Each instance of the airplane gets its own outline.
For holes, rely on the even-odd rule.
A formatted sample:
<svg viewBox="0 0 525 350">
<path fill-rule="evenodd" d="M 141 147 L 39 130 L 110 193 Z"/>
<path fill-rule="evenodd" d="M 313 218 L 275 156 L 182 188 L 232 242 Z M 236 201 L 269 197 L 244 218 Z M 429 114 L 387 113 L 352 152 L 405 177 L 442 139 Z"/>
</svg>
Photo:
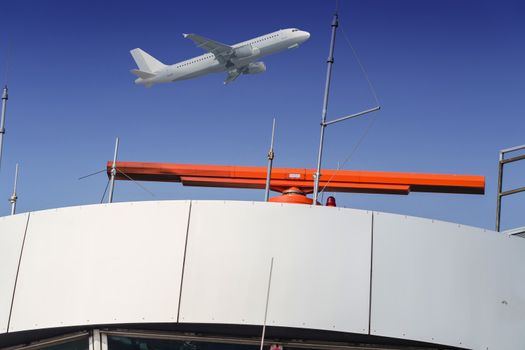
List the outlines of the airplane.
<svg viewBox="0 0 525 350">
<path fill-rule="evenodd" d="M 289 28 L 270 33 L 262 36 L 233 45 L 228 45 L 194 34 L 183 34 L 184 38 L 190 39 L 199 47 L 205 50 L 206 54 L 171 65 L 166 65 L 139 48 L 135 48 L 130 52 L 139 69 L 132 69 L 131 73 L 138 76 L 134 83 L 150 87 L 155 84 L 172 82 L 195 78 L 206 74 L 227 71 L 227 76 L 224 84 L 230 83 L 242 74 L 256 74 L 266 71 L 266 66 L 263 61 L 257 61 L 262 57 L 288 49 L 296 48 L 311 37 L 309 33 L 295 28 Z"/>
</svg>

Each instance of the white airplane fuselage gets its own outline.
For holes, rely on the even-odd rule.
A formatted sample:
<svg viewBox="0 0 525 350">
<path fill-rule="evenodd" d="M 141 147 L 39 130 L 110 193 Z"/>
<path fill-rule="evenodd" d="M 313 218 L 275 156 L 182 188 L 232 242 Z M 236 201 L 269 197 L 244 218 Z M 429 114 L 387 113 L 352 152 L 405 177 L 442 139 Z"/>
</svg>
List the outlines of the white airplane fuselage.
<svg viewBox="0 0 525 350">
<path fill-rule="evenodd" d="M 243 69 L 235 77 L 241 74 L 251 74 L 263 72 L 267 69 L 263 62 L 257 62 L 253 68 L 250 64 L 254 65 L 254 62 L 265 56 L 289 49 L 297 47 L 308 39 L 310 35 L 308 32 L 290 28 L 277 31 L 242 42 L 231 46 L 234 50 L 245 47 L 249 47 L 251 52 L 250 56 L 242 57 L 237 57 L 233 55 L 226 61 L 219 56 L 213 53 L 208 53 L 183 61 L 170 65 L 166 65 L 157 71 L 153 72 L 154 76 L 144 77 L 140 77 L 135 80 L 135 84 L 150 86 L 154 84 L 172 82 L 194 78 L 208 74 L 213 73 Z"/>
</svg>

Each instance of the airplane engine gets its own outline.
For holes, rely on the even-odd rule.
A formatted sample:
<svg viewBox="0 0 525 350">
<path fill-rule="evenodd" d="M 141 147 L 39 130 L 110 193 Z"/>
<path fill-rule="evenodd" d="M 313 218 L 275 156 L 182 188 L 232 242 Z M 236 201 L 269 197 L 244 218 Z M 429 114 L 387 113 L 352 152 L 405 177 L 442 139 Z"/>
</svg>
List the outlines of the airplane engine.
<svg viewBox="0 0 525 350">
<path fill-rule="evenodd" d="M 261 73 L 266 71 L 266 67 L 264 62 L 253 62 L 255 63 L 251 63 L 248 65 L 243 73 L 246 74 L 256 74 Z"/>
<path fill-rule="evenodd" d="M 244 58 L 259 54 L 260 50 L 257 48 L 251 46 L 253 45 L 246 45 L 235 49 L 234 56 L 237 58 Z"/>
</svg>

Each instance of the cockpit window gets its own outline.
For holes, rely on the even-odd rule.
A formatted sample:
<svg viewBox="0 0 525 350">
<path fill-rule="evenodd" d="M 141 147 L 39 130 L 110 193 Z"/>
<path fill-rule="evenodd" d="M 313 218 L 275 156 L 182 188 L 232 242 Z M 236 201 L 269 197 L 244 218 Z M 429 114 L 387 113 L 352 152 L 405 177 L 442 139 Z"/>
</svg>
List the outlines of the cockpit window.
<svg viewBox="0 0 525 350">
<path fill-rule="evenodd" d="M 293 31 L 291 32 L 295 32 L 299 30 L 295 28 L 291 30 Z"/>
</svg>

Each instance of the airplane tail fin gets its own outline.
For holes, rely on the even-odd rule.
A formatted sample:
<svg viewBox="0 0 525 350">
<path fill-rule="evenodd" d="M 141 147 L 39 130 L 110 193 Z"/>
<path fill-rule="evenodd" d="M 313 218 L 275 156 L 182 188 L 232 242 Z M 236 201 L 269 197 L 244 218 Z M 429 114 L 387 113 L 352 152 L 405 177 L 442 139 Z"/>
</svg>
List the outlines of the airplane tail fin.
<svg viewBox="0 0 525 350">
<path fill-rule="evenodd" d="M 136 48 L 130 51 L 130 52 L 138 67 L 140 71 L 147 73 L 155 73 L 166 66 L 161 62 L 141 49 L 140 48 Z M 137 75 L 139 74 L 132 72 Z"/>
</svg>

